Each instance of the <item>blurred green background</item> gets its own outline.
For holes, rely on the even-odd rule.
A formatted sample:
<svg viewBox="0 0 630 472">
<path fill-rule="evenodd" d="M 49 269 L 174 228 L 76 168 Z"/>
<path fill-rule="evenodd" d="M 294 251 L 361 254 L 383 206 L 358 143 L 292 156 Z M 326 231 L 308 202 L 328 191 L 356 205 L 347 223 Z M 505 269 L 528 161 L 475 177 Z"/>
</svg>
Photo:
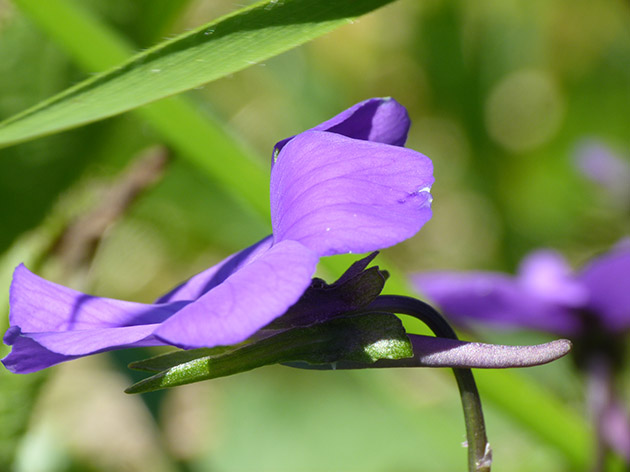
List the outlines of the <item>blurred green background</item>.
<svg viewBox="0 0 630 472">
<path fill-rule="evenodd" d="M 357 102 L 374 96 L 392 96 L 408 108 L 413 124 L 407 145 L 431 157 L 435 165 L 434 217 L 416 237 L 384 252 L 381 266 L 399 275 L 430 269 L 487 269 L 512 271 L 524 253 L 541 246 L 560 249 L 576 267 L 630 233 L 629 202 L 622 202 L 578 172 L 574 155 L 585 140 L 594 140 L 630 163 L 630 3 L 619 0 L 486 1 L 400 0 L 313 42 L 186 94 L 207 118 L 221 124 L 244 151 L 267 167 L 274 142 L 309 128 Z M 100 355 L 52 368 L 40 374 L 19 377 L 0 370 L 0 470 L 37 471 L 343 471 L 386 472 L 464 470 L 466 459 L 464 427 L 455 383 L 449 371 L 397 370 L 382 372 L 306 372 L 274 367 L 134 398 L 121 393 L 133 380 L 125 364 L 148 353 L 135 351 Z M 138 116 L 127 114 L 67 132 L 0 150 L 0 303 L 5 327 L 11 271 L 20 261 L 47 278 L 102 296 L 149 302 L 182 280 L 270 233 L 270 225 L 188 160 L 164 146 L 160 135 Z M 37 23 L 8 0 L 0 0 L 0 121 L 97 72 L 83 68 L 69 49 L 41 30 Z M 139 50 L 242 7 L 246 2 L 219 0 L 82 0 L 81 6 Z M 575 471 L 564 456 L 491 399 L 485 406 L 496 471 Z M 148 153 L 170 156 L 164 172 L 102 230 L 77 265 L 63 248 L 61 237 L 108 202 L 113 188 L 126 178 L 130 164 L 142 161 Z M 523 372 L 524 378 L 586 418 L 580 379 L 573 373 L 570 358 Z M 507 343 L 546 341 L 538 334 L 484 333 L 482 338 Z M 207 159 L 231 160 L 210 147 Z"/>
</svg>

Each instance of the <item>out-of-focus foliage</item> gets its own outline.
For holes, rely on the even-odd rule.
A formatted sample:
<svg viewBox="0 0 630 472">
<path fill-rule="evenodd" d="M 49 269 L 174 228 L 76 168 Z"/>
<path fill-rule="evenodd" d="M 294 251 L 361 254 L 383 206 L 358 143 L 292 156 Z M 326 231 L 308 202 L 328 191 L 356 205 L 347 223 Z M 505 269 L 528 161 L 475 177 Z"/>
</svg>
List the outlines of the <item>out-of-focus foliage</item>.
<svg viewBox="0 0 630 472">
<path fill-rule="evenodd" d="M 584 138 L 597 140 L 623 158 L 630 157 L 630 4 L 616 0 L 466 2 L 451 0 L 400 0 L 316 41 L 184 95 L 266 166 L 275 141 L 303 130 L 368 97 L 391 95 L 407 107 L 414 123 L 407 145 L 432 157 L 435 166 L 434 219 L 413 239 L 384 253 L 394 275 L 425 269 L 512 269 L 523 254 L 540 245 L 560 249 L 577 265 L 630 233 L 630 217 L 603 190 L 576 171 L 573 156 Z M 303 372 L 277 367 L 143 397 L 125 397 L 121 391 L 132 382 L 125 366 L 130 356 L 117 354 L 57 366 L 38 379 L 0 372 L 0 469 L 24 471 L 116 470 L 311 471 L 460 470 L 465 460 L 463 423 L 454 382 L 440 372 L 416 371 L 360 372 Z M 0 251 L 1 309 L 6 313 L 9 274 L 19 259 L 46 277 L 101 295 L 147 302 L 190 275 L 267 234 L 268 226 L 176 149 L 160 182 L 144 191 L 122 217 L 113 222 L 97 246 L 88 274 L 78 280 L 62 279 L 64 263 L 55 240 L 72 220 L 93 210 L 130 162 L 149 146 L 164 143 L 163 137 L 136 114 L 124 115 L 64 133 L 0 150 Z M 0 0 L 0 119 L 4 119 L 90 76 L 71 53 L 8 0 Z M 229 0 L 91 0 L 79 3 L 138 51 L 243 6 Z M 511 391 L 483 392 L 497 470 L 580 470 L 587 451 L 570 452 L 529 431 L 527 422 L 544 423 L 547 419 L 530 410 L 524 420 L 507 413 L 496 398 L 515 396 Z M 543 387 L 538 393 L 586 418 L 581 387 L 568 359 L 523 373 L 523 380 Z M 484 333 L 482 337 L 506 343 L 541 341 L 538 335 Z M 230 159 L 208 145 L 207 157 L 230 167 Z M 544 414 L 569 415 L 559 408 Z"/>
</svg>

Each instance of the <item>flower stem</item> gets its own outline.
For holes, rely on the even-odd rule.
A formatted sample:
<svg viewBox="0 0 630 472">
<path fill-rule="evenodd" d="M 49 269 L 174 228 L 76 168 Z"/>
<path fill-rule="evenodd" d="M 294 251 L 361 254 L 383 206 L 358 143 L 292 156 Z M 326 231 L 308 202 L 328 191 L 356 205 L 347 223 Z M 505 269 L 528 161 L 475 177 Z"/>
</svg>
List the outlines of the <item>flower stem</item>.
<svg viewBox="0 0 630 472">
<path fill-rule="evenodd" d="M 455 368 L 453 370 L 460 392 L 465 421 L 468 449 L 468 466 L 470 472 L 490 472 L 492 457 L 490 446 L 487 439 L 483 414 L 480 398 L 471 369 Z M 380 295 L 368 306 L 370 310 L 404 314 L 415 317 L 427 325 L 436 336 L 445 338 L 458 339 L 456 333 L 443 317 L 431 306 L 419 300 L 409 297 L 393 295 Z"/>
<path fill-rule="evenodd" d="M 597 438 L 596 451 L 592 468 L 592 472 L 601 472 L 605 470 L 615 470 L 610 464 L 618 454 L 618 459 L 623 460 L 626 468 L 630 462 L 630 426 L 625 408 L 615 392 L 614 370 L 610 362 L 605 356 L 594 353 L 586 363 L 587 387 L 587 397 Z M 619 470 L 625 466 L 619 465 Z"/>
</svg>

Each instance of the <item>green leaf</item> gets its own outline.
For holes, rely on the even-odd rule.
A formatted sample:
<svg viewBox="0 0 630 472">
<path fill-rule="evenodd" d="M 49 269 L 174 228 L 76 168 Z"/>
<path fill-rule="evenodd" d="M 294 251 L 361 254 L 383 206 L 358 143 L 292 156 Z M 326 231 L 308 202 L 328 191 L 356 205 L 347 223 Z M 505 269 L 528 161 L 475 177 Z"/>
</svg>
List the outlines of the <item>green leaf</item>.
<svg viewBox="0 0 630 472">
<path fill-rule="evenodd" d="M 157 46 L 102 74 L 97 75 L 19 114 L 0 123 L 0 146 L 5 146 L 74 127 L 118 114 L 201 85 L 243 69 L 295 47 L 347 23 L 348 19 L 362 15 L 394 0 L 337 0 L 333 1 L 311 0 L 283 0 L 257 3 Z M 22 5 L 27 0 L 19 0 L 17 5 Z M 69 5 L 67 1 L 59 5 Z"/>
<path fill-rule="evenodd" d="M 269 215 L 267 170 L 232 136 L 210 115 L 203 112 L 188 98 L 180 96 L 167 98 L 135 111 L 158 132 L 167 144 L 238 200 L 267 220 Z M 37 0 L 16 0 L 16 4 L 71 56 L 86 71 L 102 70 L 121 62 L 131 56 L 133 51 L 132 45 L 87 10 L 70 0 L 57 0 L 53 2 L 41 2 Z"/>
<path fill-rule="evenodd" d="M 175 352 L 131 364 L 132 368 L 151 371 L 165 367 L 160 373 L 135 384 L 126 390 L 127 393 L 141 393 L 231 375 L 267 365 L 290 362 L 305 362 L 311 364 L 332 364 L 342 361 L 373 363 L 380 359 L 399 359 L 413 356 L 412 346 L 399 319 L 393 315 L 385 314 L 372 314 L 354 317 L 338 319 L 305 328 L 286 330 L 263 339 L 220 351 L 203 349 Z"/>
</svg>

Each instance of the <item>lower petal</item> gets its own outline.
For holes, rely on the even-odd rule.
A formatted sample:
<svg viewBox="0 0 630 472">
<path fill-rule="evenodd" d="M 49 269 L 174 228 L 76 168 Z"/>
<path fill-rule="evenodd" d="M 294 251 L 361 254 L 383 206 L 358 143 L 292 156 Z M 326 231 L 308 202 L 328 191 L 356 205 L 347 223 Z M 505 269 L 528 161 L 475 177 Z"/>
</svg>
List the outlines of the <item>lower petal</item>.
<svg viewBox="0 0 630 472">
<path fill-rule="evenodd" d="M 158 323 L 166 319 L 187 303 L 178 301 L 166 304 L 143 304 L 88 295 L 46 280 L 32 273 L 25 266 L 21 265 L 16 268 L 10 290 L 10 325 L 19 327 L 23 333 L 50 332 L 66 332 L 76 330 L 90 330 Z"/>
<path fill-rule="evenodd" d="M 25 374 L 35 372 L 59 363 L 75 359 L 80 356 L 69 356 L 57 353 L 51 352 L 28 337 L 18 335 L 14 340 L 11 352 L 2 360 L 3 365 L 11 372 L 19 374 Z"/>
<path fill-rule="evenodd" d="M 102 351 L 134 347 L 164 345 L 165 343 L 156 339 L 152 335 L 159 324 L 146 325 L 88 330 L 79 330 L 60 332 L 22 333 L 50 351 L 66 355 L 79 356 L 87 355 Z"/>
<path fill-rule="evenodd" d="M 149 346 L 164 345 L 164 343 L 151 335 L 157 325 L 144 325 L 121 328 L 60 332 L 36 333 L 23 333 L 16 327 L 12 327 L 5 336 L 5 342 L 13 347 L 11 351 L 2 361 L 7 369 L 15 373 L 28 373 L 37 371 L 59 363 L 92 354 L 116 349 Z"/>
</svg>

